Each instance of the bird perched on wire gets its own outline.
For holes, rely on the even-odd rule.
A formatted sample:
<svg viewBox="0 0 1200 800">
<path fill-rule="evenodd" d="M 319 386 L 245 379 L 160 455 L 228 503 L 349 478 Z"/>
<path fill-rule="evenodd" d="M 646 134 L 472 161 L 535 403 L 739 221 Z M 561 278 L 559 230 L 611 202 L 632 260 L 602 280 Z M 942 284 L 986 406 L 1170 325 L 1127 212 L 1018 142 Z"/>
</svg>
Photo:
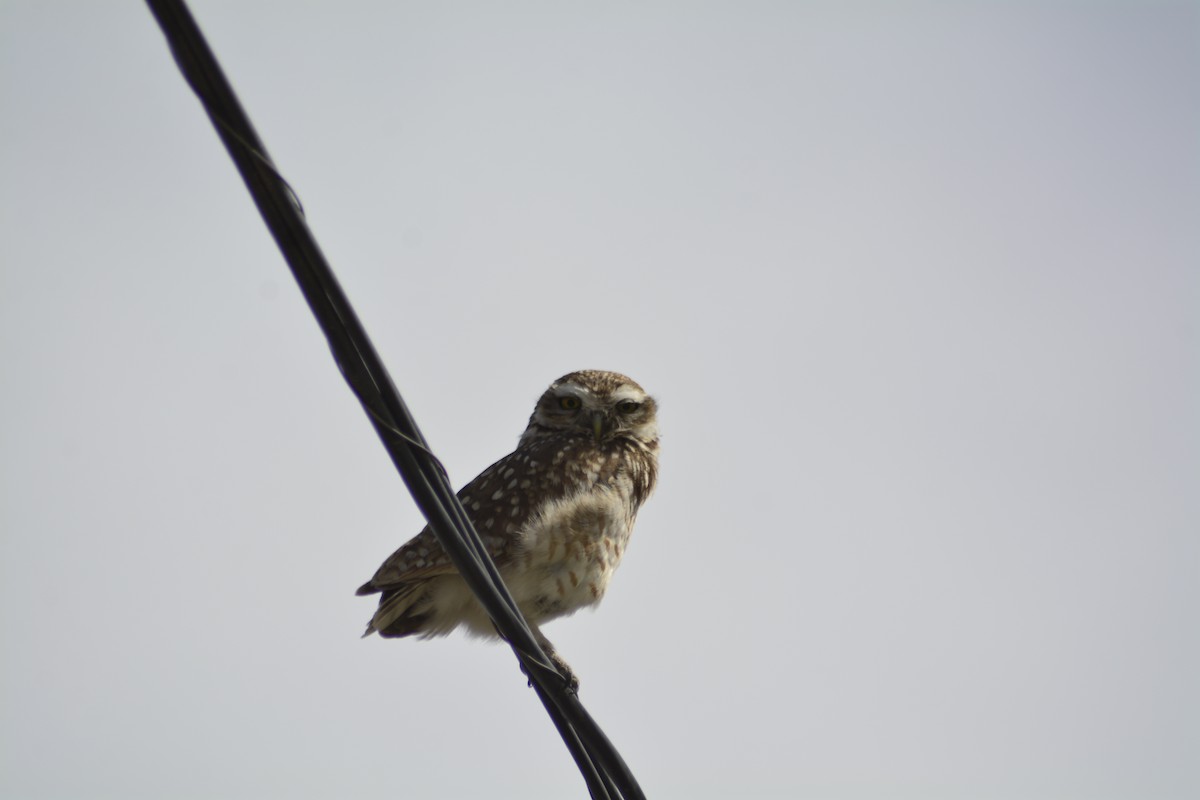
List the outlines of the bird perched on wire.
<svg viewBox="0 0 1200 800">
<path fill-rule="evenodd" d="M 540 624 L 599 602 L 628 544 L 637 512 L 656 486 L 659 441 L 655 401 L 632 379 L 614 372 L 583 370 L 560 377 L 541 395 L 515 451 L 487 468 L 457 494 L 542 648 L 574 687 L 578 680 L 538 628 Z M 379 606 L 363 635 L 428 638 L 447 634 L 462 625 L 475 635 L 496 636 L 493 625 L 428 526 L 386 560 L 371 580 L 358 589 L 358 595 L 381 593 Z"/>
</svg>

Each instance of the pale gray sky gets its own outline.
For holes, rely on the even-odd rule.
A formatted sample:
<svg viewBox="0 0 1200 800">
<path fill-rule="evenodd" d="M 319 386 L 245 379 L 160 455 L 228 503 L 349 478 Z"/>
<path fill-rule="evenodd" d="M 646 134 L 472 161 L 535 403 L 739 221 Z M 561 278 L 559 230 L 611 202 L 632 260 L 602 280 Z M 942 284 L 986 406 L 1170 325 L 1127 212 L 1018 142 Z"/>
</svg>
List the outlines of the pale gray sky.
<svg viewBox="0 0 1200 800">
<path fill-rule="evenodd" d="M 654 798 L 808 798 L 824 800 L 1179 800 L 1200 796 L 1200 286 L 1200 17 L 1193 3 L 610 3 L 196 2 L 193 9 L 433 446 L 459 485 L 512 448 L 536 397 L 555 376 L 580 367 L 623 370 L 659 397 L 665 435 L 661 480 L 602 608 L 546 627 L 584 682 L 581 695 Z M 15 798 L 585 798 L 574 766 L 506 648 L 473 640 L 359 641 L 373 604 L 352 592 L 422 522 L 350 393 L 207 119 L 180 76 L 149 13 L 140 3 L 0 1 L 0 359 L 6 374 L 0 429 L 0 796 Z"/>
</svg>

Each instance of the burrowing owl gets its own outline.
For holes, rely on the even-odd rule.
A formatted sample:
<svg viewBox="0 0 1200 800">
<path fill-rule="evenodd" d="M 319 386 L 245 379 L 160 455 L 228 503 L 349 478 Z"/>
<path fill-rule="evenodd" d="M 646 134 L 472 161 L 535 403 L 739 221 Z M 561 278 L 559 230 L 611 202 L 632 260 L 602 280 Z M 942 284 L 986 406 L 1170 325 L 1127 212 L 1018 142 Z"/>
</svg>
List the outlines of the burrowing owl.
<svg viewBox="0 0 1200 800">
<path fill-rule="evenodd" d="M 600 601 L 629 540 L 637 511 L 655 487 L 659 444 L 655 402 L 635 381 L 614 372 L 586 370 L 569 374 L 552 383 L 538 401 L 515 451 L 492 465 L 457 493 L 513 596 L 543 646 L 574 681 L 573 676 L 536 626 Z M 358 589 L 358 595 L 383 593 L 364 636 L 375 632 L 384 637 L 443 636 L 463 624 L 473 635 L 496 636 L 492 623 L 450 561 L 429 527 L 388 557 L 371 580 Z"/>
</svg>

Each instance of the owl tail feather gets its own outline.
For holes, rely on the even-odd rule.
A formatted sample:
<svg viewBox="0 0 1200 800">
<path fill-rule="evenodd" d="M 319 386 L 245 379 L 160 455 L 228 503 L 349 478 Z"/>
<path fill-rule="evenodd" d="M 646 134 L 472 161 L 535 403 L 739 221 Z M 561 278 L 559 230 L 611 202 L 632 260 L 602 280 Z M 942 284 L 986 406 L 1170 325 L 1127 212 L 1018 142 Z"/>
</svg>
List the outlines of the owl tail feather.
<svg viewBox="0 0 1200 800">
<path fill-rule="evenodd" d="M 388 638 L 408 636 L 419 632 L 426 619 L 428 614 L 416 612 L 414 607 L 425 596 L 425 586 L 421 583 L 415 583 L 384 591 L 379 607 L 368 624 L 363 636 L 364 638 L 376 632 L 382 637 Z"/>
</svg>

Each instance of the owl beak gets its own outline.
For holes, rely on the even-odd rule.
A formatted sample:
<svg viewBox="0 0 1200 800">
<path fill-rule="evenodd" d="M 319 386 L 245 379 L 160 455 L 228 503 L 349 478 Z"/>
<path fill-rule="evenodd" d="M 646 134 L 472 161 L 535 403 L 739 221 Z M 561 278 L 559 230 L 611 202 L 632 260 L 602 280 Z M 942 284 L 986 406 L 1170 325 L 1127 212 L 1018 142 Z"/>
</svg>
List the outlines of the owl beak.
<svg viewBox="0 0 1200 800">
<path fill-rule="evenodd" d="M 595 441 L 598 443 L 602 440 L 602 436 L 604 431 L 604 413 L 596 410 L 592 415 L 592 430 L 594 434 Z"/>
</svg>

